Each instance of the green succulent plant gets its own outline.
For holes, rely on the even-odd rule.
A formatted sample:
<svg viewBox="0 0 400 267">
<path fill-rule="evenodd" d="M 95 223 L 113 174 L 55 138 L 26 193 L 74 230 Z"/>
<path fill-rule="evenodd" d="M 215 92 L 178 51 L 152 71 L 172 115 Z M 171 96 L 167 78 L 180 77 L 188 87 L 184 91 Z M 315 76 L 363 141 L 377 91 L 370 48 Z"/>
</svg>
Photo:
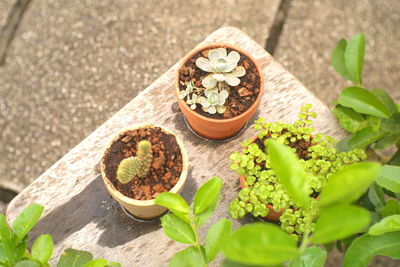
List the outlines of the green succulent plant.
<svg viewBox="0 0 400 267">
<path fill-rule="evenodd" d="M 120 163 L 118 167 L 117 174 L 117 178 L 121 183 L 125 184 L 129 182 L 136 176 L 142 178 L 146 177 L 150 169 L 152 162 L 153 158 L 153 154 L 150 141 L 143 140 L 138 143 L 137 148 L 137 153 L 136 157 L 131 157 L 123 159 Z"/>
<path fill-rule="evenodd" d="M 297 155 L 300 159 L 300 163 L 308 175 L 308 183 L 307 194 L 316 198 L 332 174 L 341 169 L 345 165 L 366 159 L 365 151 L 358 149 L 339 153 L 335 147 L 337 140 L 329 136 L 321 134 L 314 134 L 314 128 L 310 126 L 312 122 L 309 118 L 314 118 L 318 115 L 311 110 L 313 105 L 303 105 L 299 114 L 299 119 L 292 124 L 280 122 L 268 123 L 262 117 L 255 122 L 254 129 L 259 130 L 256 143 L 251 138 L 243 143 L 243 151 L 230 154 L 231 169 L 244 176 L 246 181 L 245 186 L 231 203 L 229 209 L 230 215 L 234 218 L 240 218 L 251 212 L 255 217 L 265 217 L 269 212 L 268 204 L 272 205 L 275 211 L 284 212 L 280 218 L 281 228 L 290 234 L 295 240 L 304 230 L 304 222 L 308 216 L 303 208 L 296 206 L 294 202 L 289 196 L 283 185 L 279 181 L 275 172 L 271 167 L 270 157 L 266 150 L 268 139 L 273 139 L 282 144 L 288 145 Z M 308 213 L 317 212 L 316 207 L 307 211 Z"/>
<path fill-rule="evenodd" d="M 226 108 L 224 105 L 226 100 L 227 99 L 229 95 L 228 91 L 224 90 L 223 90 L 219 92 L 217 88 L 213 88 L 211 89 L 207 89 L 204 91 L 205 97 L 203 96 L 199 97 L 198 101 L 202 106 L 203 111 L 213 114 L 217 113 L 222 114 L 225 112 Z"/>
<path fill-rule="evenodd" d="M 247 70 L 242 66 L 237 66 L 240 59 L 240 55 L 237 51 L 232 51 L 228 54 L 226 48 L 217 48 L 209 51 L 208 55 L 208 59 L 203 57 L 199 57 L 196 61 L 196 66 L 203 70 L 203 71 L 212 73 L 202 80 L 202 85 L 206 88 L 212 88 L 216 87 L 217 83 L 224 82 L 231 86 L 237 86 L 240 82 L 239 78 L 245 75 Z"/>
</svg>

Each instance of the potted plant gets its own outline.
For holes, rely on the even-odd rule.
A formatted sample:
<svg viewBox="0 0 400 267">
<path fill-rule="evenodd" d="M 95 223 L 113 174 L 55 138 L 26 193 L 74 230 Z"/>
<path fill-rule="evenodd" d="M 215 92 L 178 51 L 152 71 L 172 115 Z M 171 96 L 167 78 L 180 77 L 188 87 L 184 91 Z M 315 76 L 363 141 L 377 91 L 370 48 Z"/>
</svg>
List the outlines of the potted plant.
<svg viewBox="0 0 400 267">
<path fill-rule="evenodd" d="M 157 217 L 166 212 L 166 208 L 156 205 L 154 199 L 159 194 L 165 192 L 179 193 L 185 183 L 188 171 L 188 156 L 181 140 L 170 131 L 164 128 L 150 124 L 145 124 L 125 129 L 115 136 L 106 148 L 100 163 L 102 177 L 106 187 L 115 200 L 119 202 L 129 213 L 141 219 L 149 219 Z"/>
<path fill-rule="evenodd" d="M 180 108 L 187 120 L 191 128 L 200 135 L 206 138 L 216 140 L 221 140 L 226 139 L 235 135 L 243 128 L 246 123 L 254 114 L 260 102 L 264 88 L 264 77 L 261 68 L 251 55 L 239 48 L 228 44 L 220 44 L 216 43 L 203 46 L 194 49 L 183 59 L 178 69 L 176 77 L 176 94 Z"/>
<path fill-rule="evenodd" d="M 301 110 L 298 120 L 292 124 L 279 122 L 269 123 L 262 118 L 257 120 L 254 127 L 259 131 L 258 136 L 243 143 L 244 147 L 243 152 L 236 152 L 231 155 L 231 169 L 235 170 L 241 177 L 242 190 L 238 193 L 238 197 L 231 202 L 228 213 L 234 218 L 240 218 L 250 213 L 257 217 L 281 223 L 281 228 L 289 233 L 296 239 L 304 232 L 304 209 L 297 206 L 277 178 L 276 173 L 271 168 L 270 157 L 266 150 L 266 142 L 271 138 L 282 144 L 288 145 L 297 155 L 309 178 L 308 194 L 316 199 L 330 176 L 345 165 L 366 159 L 366 153 L 360 149 L 339 153 L 335 147 L 337 141 L 332 137 L 321 134 L 314 134 L 314 129 L 311 125 L 310 117 L 317 117 L 316 113 L 311 111 L 312 105 L 304 105 Z"/>
</svg>

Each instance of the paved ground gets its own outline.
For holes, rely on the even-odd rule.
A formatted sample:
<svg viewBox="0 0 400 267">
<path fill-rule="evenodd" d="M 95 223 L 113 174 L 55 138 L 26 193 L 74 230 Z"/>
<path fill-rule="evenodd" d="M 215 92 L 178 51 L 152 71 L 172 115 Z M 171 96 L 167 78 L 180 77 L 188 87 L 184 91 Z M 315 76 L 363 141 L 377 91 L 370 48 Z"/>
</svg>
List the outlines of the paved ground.
<svg viewBox="0 0 400 267">
<path fill-rule="evenodd" d="M 0 68 L 0 187 L 18 191 L 22 189 L 129 101 L 212 31 L 222 26 L 233 26 L 238 27 L 264 46 L 277 13 L 280 0 L 246 0 L 196 1 L 96 0 L 81 1 L 77 0 L 32 0 L 9 47 L 5 64 Z M 304 1 L 292 1 L 274 55 L 286 67 L 316 95 L 329 105 L 346 84 L 333 70 L 330 64 L 330 52 L 341 37 L 350 38 L 355 32 L 364 32 L 368 41 L 364 79 L 366 87 L 387 89 L 400 102 L 400 61 L 398 55 L 400 48 L 400 0 L 379 1 L 367 0 L 308 0 Z M 12 5 L 16 0 L 0 0 L 0 27 L 4 26 Z M 0 212 L 4 205 L 0 201 Z M 335 256 L 331 265 L 337 261 Z"/>
</svg>

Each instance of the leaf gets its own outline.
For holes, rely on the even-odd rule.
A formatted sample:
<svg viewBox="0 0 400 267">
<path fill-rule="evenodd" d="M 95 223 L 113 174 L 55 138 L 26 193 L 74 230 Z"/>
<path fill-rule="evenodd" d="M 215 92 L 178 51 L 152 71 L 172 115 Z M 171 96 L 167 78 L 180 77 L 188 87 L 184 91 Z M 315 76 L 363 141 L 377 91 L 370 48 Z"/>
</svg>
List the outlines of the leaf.
<svg viewBox="0 0 400 267">
<path fill-rule="evenodd" d="M 381 221 L 371 226 L 368 233 L 371 235 L 381 235 L 388 232 L 400 231 L 400 215 L 392 215 L 382 219 Z"/>
<path fill-rule="evenodd" d="M 347 43 L 344 53 L 344 58 L 345 64 L 347 71 L 352 78 L 352 81 L 355 81 L 356 84 L 361 85 L 361 80 L 363 66 L 364 62 L 365 44 L 365 40 L 363 34 L 355 34 Z"/>
<path fill-rule="evenodd" d="M 161 225 L 163 226 L 165 234 L 172 239 L 178 242 L 189 244 L 194 244 L 196 243 L 196 239 L 195 234 L 193 230 L 189 224 L 182 220 L 180 218 L 173 214 L 166 214 L 168 215 L 164 215 L 161 219 Z"/>
<path fill-rule="evenodd" d="M 201 186 L 196 193 L 195 197 L 194 198 L 193 210 L 195 215 L 197 215 L 204 211 L 211 205 L 215 198 L 217 198 L 223 185 L 222 180 L 218 177 L 214 177 Z"/>
<path fill-rule="evenodd" d="M 93 259 L 93 255 L 90 252 L 71 249 L 66 249 L 62 255 L 57 265 L 57 267 L 84 267 L 85 264 Z"/>
<path fill-rule="evenodd" d="M 105 266 L 108 267 L 122 267 L 122 265 L 120 263 L 116 262 L 113 262 L 109 263 Z"/>
<path fill-rule="evenodd" d="M 32 260 L 24 260 L 19 262 L 13 267 L 41 267 L 41 264 L 39 262 Z"/>
<path fill-rule="evenodd" d="M 205 249 L 208 263 L 212 261 L 217 256 L 220 251 L 222 247 L 222 246 L 227 239 L 231 231 L 232 227 L 232 223 L 231 221 L 224 218 L 220 220 L 210 228 L 207 234 L 206 238 Z"/>
<path fill-rule="evenodd" d="M 382 130 L 392 134 L 395 133 L 399 134 L 400 132 L 400 112 L 395 112 L 397 113 L 393 113 L 388 119 L 383 119 L 381 124 L 381 128 Z"/>
<path fill-rule="evenodd" d="M 7 224 L 5 216 L 2 214 L 0 214 L 0 238 L 1 236 L 0 243 L 0 252 L 3 251 L 0 255 L 0 262 L 3 262 L 9 265 L 14 263 L 15 259 L 15 253 L 13 244 L 11 238 L 11 233 L 10 229 Z"/>
<path fill-rule="evenodd" d="M 199 214 L 197 215 L 195 215 L 195 220 L 197 225 L 200 226 L 204 224 L 211 216 L 216 208 L 217 205 L 220 199 L 220 192 L 217 196 L 209 206 L 208 208 Z"/>
<path fill-rule="evenodd" d="M 279 264 L 298 256 L 298 252 L 296 242 L 285 232 L 275 225 L 266 223 L 256 223 L 248 225 L 242 226 L 232 233 L 230 237 L 223 247 L 223 251 L 226 257 L 230 260 L 245 264 L 254 265 L 270 265 Z"/>
<path fill-rule="evenodd" d="M 36 224 L 40 218 L 42 213 L 44 209 L 44 207 L 38 204 L 32 204 L 25 208 L 19 216 L 14 220 L 13 224 L 13 228 L 12 226 L 14 232 L 13 239 L 14 245 L 17 245 L 29 232 Z"/>
<path fill-rule="evenodd" d="M 368 197 L 370 201 L 374 206 L 376 211 L 379 212 L 383 209 L 386 203 L 384 196 L 384 194 L 382 188 L 375 183 L 373 183 L 370 187 L 368 191 Z"/>
<path fill-rule="evenodd" d="M 381 168 L 379 163 L 369 162 L 362 162 L 360 163 L 355 163 L 351 165 L 344 166 L 343 169 L 332 174 L 329 178 L 319 197 L 319 204 L 321 208 L 335 203 L 350 203 L 358 199 L 369 187 L 376 177 Z"/>
<path fill-rule="evenodd" d="M 400 140 L 400 132 L 399 134 L 391 135 L 386 135 L 382 137 L 382 138 L 375 142 L 374 149 L 381 150 L 389 147 L 390 146 L 395 144 L 399 142 Z"/>
<path fill-rule="evenodd" d="M 375 89 L 371 90 L 371 94 L 372 93 L 383 103 L 384 103 L 388 110 L 392 113 L 397 112 L 397 109 L 396 104 L 394 101 L 386 91 L 382 89 Z"/>
<path fill-rule="evenodd" d="M 385 132 L 379 130 L 375 131 L 371 128 L 373 127 L 369 127 L 361 130 L 349 139 L 348 143 L 348 147 L 351 149 L 355 149 L 357 148 L 364 149 L 369 145 L 373 143 L 381 138 L 385 135 Z"/>
<path fill-rule="evenodd" d="M 167 192 L 163 193 L 162 193 L 156 197 L 155 202 L 158 205 L 163 206 L 167 208 L 177 216 L 183 220 L 188 223 L 190 223 L 190 217 L 189 219 L 190 209 L 189 204 L 179 195 L 175 193 Z"/>
<path fill-rule="evenodd" d="M 169 267 L 203 267 L 207 265 L 204 262 L 202 254 L 198 249 L 199 248 L 195 247 L 191 246 L 175 254 L 169 263 Z"/>
<path fill-rule="evenodd" d="M 26 251 L 27 245 L 28 235 L 26 235 L 23 240 L 21 240 L 17 246 L 15 248 L 15 261 L 17 262 L 21 260 L 25 255 L 27 250 Z M 0 261 L 1 263 L 1 258 Z"/>
<path fill-rule="evenodd" d="M 84 266 L 85 267 L 103 267 L 107 266 L 108 262 L 107 260 L 103 259 L 94 259 L 96 260 L 91 260 L 91 261 L 86 263 Z"/>
<path fill-rule="evenodd" d="M 386 202 L 386 206 L 382 209 L 381 214 L 382 217 L 386 217 L 392 215 L 400 214 L 400 202 L 395 199 L 388 199 Z"/>
<path fill-rule="evenodd" d="M 391 113 L 385 105 L 373 94 L 370 91 L 360 87 L 348 87 L 341 92 L 339 96 L 338 103 L 343 106 L 351 108 L 360 113 L 365 114 L 372 115 L 381 118 L 386 118 L 390 117 Z"/>
<path fill-rule="evenodd" d="M 346 67 L 345 62 L 344 55 L 347 43 L 346 39 L 341 39 L 338 43 L 336 47 L 334 49 L 331 57 L 332 65 L 337 72 L 344 78 L 348 80 L 352 80 L 355 84 L 356 82 L 349 74 Z"/>
<path fill-rule="evenodd" d="M 307 247 L 304 251 L 300 258 L 295 260 L 290 263 L 289 267 L 323 267 L 327 257 L 327 252 L 323 249 L 317 246 L 313 246 L 311 247 Z"/>
<path fill-rule="evenodd" d="M 276 141 L 272 139 L 268 139 L 267 144 L 267 149 L 270 159 L 272 167 L 280 181 L 284 186 L 286 190 L 289 195 L 298 206 L 305 208 L 309 207 L 310 198 L 308 194 L 308 184 L 307 175 L 301 165 L 297 157 L 293 151 L 288 147 L 284 145 L 280 144 Z"/>
<path fill-rule="evenodd" d="M 358 113 L 351 108 L 345 107 L 340 105 L 336 105 L 333 111 L 334 116 L 338 119 L 341 126 L 347 131 L 353 133 L 355 133 L 362 129 L 364 125 L 364 117 L 359 113 Z"/>
<path fill-rule="evenodd" d="M 360 267 L 367 266 L 375 255 L 379 255 L 386 256 L 398 259 L 400 258 L 400 232 L 392 232 L 377 236 L 372 236 L 367 234 L 363 235 L 352 242 L 345 255 L 343 263 L 345 267 Z"/>
<path fill-rule="evenodd" d="M 376 182 L 377 184 L 386 189 L 396 193 L 400 193 L 400 166 L 383 165 L 377 177 Z"/>
<path fill-rule="evenodd" d="M 47 263 L 51 257 L 53 252 L 54 247 L 53 246 L 53 240 L 51 235 L 47 234 L 43 234 L 36 238 L 32 246 L 32 250 L 31 253 L 33 258 L 40 261 L 43 264 Z"/>
<path fill-rule="evenodd" d="M 314 232 L 311 238 L 311 241 L 316 244 L 325 244 L 348 237 L 354 234 L 359 232 L 368 226 L 370 222 L 371 218 L 370 213 L 365 209 L 354 205 L 346 204 L 338 204 L 340 205 L 333 206 L 326 209 L 321 212 L 316 222 Z"/>
</svg>

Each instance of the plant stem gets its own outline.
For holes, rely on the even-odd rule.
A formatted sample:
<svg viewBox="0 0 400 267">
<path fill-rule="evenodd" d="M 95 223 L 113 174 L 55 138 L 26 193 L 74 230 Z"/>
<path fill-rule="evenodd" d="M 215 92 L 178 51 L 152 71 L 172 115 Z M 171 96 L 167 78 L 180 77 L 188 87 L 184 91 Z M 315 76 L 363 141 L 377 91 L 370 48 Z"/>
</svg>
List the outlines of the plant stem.
<svg viewBox="0 0 400 267">
<path fill-rule="evenodd" d="M 191 221 L 190 225 L 192 229 L 194 232 L 196 241 L 195 245 L 199 251 L 202 256 L 203 262 L 205 266 L 208 266 L 206 256 L 201 248 L 200 239 L 199 239 L 197 223 L 196 225 L 195 221 L 194 216 L 195 215 L 191 214 Z"/>
</svg>

